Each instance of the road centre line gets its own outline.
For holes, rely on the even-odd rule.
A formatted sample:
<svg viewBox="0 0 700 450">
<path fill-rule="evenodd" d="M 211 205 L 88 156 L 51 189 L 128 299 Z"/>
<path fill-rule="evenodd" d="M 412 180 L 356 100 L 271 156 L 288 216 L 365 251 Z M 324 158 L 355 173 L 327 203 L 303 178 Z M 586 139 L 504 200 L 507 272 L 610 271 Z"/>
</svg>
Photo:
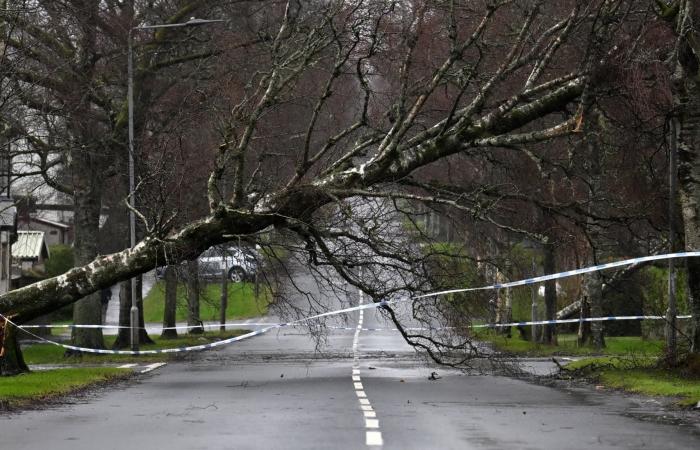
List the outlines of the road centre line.
<svg viewBox="0 0 700 450">
<path fill-rule="evenodd" d="M 381 446 L 383 445 L 383 441 L 381 432 L 377 431 L 367 431 L 366 436 L 366 445 L 369 446 Z"/>
<path fill-rule="evenodd" d="M 363 331 L 364 310 L 360 309 L 357 327 L 356 327 L 352 345 L 353 353 L 352 379 L 355 392 L 358 398 L 365 422 L 366 434 L 366 445 L 374 447 L 383 445 L 383 438 L 379 428 L 379 422 L 367 396 L 361 381 L 359 362 L 359 353 L 358 349 L 360 333 Z M 363 305 L 363 292 L 359 291 L 359 304 Z"/>
</svg>

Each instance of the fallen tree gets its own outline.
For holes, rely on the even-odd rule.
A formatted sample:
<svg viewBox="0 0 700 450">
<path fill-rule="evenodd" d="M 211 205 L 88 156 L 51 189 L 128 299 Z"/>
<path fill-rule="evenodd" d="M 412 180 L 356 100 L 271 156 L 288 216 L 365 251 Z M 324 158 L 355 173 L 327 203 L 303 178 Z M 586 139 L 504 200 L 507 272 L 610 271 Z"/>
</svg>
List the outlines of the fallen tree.
<svg viewBox="0 0 700 450">
<path fill-rule="evenodd" d="M 423 167 L 458 154 L 467 157 L 488 154 L 494 147 L 513 148 L 578 133 L 585 118 L 581 98 L 586 96 L 590 77 L 605 69 L 606 59 L 592 58 L 579 44 L 593 34 L 601 42 L 601 15 L 606 18 L 604 32 L 612 34 L 611 20 L 626 17 L 626 9 L 639 2 L 563 2 L 554 6 L 541 1 L 465 2 L 390 2 L 337 1 L 311 6 L 289 1 L 283 8 L 272 7 L 263 22 L 260 11 L 255 19 L 262 22 L 259 67 L 245 74 L 245 86 L 226 114 L 216 116 L 221 142 L 207 161 L 212 167 L 206 191 L 209 213 L 174 230 L 172 216 L 163 204 L 157 214 L 136 210 L 147 234 L 134 248 L 103 256 L 60 276 L 0 295 L 0 314 L 21 323 L 74 302 L 87 295 L 160 266 L 194 258 L 210 246 L 239 239 L 255 240 L 258 234 L 272 228 L 291 231 L 302 240 L 310 263 L 332 266 L 344 280 L 370 294 L 375 300 L 407 288 L 413 281 L 387 287 L 378 282 L 372 284 L 353 273 L 352 266 L 365 263 L 336 255 L 330 242 L 347 239 L 365 247 L 386 266 L 407 267 L 416 261 L 386 249 L 371 228 L 360 222 L 357 232 L 335 233 L 318 219 L 319 212 L 332 208 L 343 212 L 345 202 L 355 198 L 418 201 L 448 206 L 482 217 L 489 214 L 476 198 L 443 198 L 437 193 L 412 193 L 398 184 L 411 178 Z M 458 347 L 449 343 L 443 346 L 432 336 L 403 332 L 412 345 L 449 352 Z M 575 64 L 559 68 L 557 56 L 565 50 Z M 275 119 L 287 136 L 287 141 L 269 132 Z M 293 107 L 298 99 L 305 99 L 302 116 Z M 613 39 L 602 40 L 614 50 Z M 436 44 L 436 34 L 445 38 Z M 285 160 L 277 165 L 270 159 Z"/>
</svg>

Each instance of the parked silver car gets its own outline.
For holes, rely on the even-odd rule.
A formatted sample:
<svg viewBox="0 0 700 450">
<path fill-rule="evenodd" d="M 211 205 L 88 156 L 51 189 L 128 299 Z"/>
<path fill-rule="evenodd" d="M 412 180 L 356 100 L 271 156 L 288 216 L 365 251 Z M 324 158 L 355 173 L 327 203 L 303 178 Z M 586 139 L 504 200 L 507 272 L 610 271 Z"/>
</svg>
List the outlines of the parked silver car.
<svg viewBox="0 0 700 450">
<path fill-rule="evenodd" d="M 198 259 L 199 267 L 199 275 L 203 278 L 220 278 L 224 270 L 230 281 L 235 282 L 253 280 L 259 268 L 259 262 L 260 256 L 255 250 L 227 245 L 220 245 L 211 247 L 201 254 Z"/>
<path fill-rule="evenodd" d="M 220 279 L 224 271 L 231 282 L 250 281 L 254 279 L 256 274 L 260 268 L 260 254 L 255 250 L 248 248 L 244 248 L 232 245 L 218 245 L 209 248 L 198 257 L 198 273 L 200 278 L 209 279 Z M 163 278 L 165 274 L 165 267 L 158 267 L 156 270 L 156 278 Z M 180 276 L 187 276 L 183 272 Z"/>
</svg>

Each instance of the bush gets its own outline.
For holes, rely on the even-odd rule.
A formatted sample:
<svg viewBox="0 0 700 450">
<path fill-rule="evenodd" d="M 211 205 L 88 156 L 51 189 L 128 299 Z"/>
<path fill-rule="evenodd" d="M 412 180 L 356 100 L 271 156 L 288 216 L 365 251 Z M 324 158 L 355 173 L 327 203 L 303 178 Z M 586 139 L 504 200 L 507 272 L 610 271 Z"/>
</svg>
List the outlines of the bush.
<svg viewBox="0 0 700 450">
<path fill-rule="evenodd" d="M 45 262 L 45 273 L 47 277 L 54 277 L 62 274 L 74 267 L 74 258 L 73 247 L 61 244 L 57 244 L 49 247 L 50 256 Z M 68 321 L 72 319 L 73 304 L 64 307 L 52 313 L 48 316 L 50 321 Z"/>
<path fill-rule="evenodd" d="M 61 244 L 56 244 L 49 248 L 50 257 L 45 261 L 45 269 L 47 277 L 54 277 L 62 274 L 74 267 L 74 259 L 73 248 L 69 246 Z"/>
</svg>

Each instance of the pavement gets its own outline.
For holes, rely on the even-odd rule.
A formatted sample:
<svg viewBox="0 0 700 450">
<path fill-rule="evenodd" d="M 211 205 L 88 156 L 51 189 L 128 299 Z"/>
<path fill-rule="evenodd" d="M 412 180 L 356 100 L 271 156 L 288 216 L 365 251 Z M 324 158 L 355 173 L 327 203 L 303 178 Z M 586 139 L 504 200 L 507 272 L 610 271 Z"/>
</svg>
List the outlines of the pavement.
<svg viewBox="0 0 700 450">
<path fill-rule="evenodd" d="M 136 448 L 201 449 L 337 449 L 383 448 L 388 449 L 691 449 L 700 447 L 700 424 L 689 425 L 669 424 L 650 419 L 647 400 L 612 392 L 550 386 L 487 372 L 464 373 L 434 366 L 417 355 L 385 321 L 379 311 L 369 310 L 330 320 L 326 325 L 346 326 L 350 329 L 330 329 L 320 340 L 310 336 L 307 329 L 283 329 L 213 351 L 190 354 L 182 360 L 159 367 L 127 383 L 101 390 L 59 406 L 0 416 L 0 448 L 9 450 L 48 448 L 59 450 Z M 306 286 L 316 297 L 330 295 L 313 286 L 311 280 L 305 279 Z M 536 370 L 547 371 L 547 361 L 529 361 Z M 384 328 L 380 331 L 363 331 L 356 328 Z M 357 304 L 359 296 L 348 300 Z"/>
</svg>

